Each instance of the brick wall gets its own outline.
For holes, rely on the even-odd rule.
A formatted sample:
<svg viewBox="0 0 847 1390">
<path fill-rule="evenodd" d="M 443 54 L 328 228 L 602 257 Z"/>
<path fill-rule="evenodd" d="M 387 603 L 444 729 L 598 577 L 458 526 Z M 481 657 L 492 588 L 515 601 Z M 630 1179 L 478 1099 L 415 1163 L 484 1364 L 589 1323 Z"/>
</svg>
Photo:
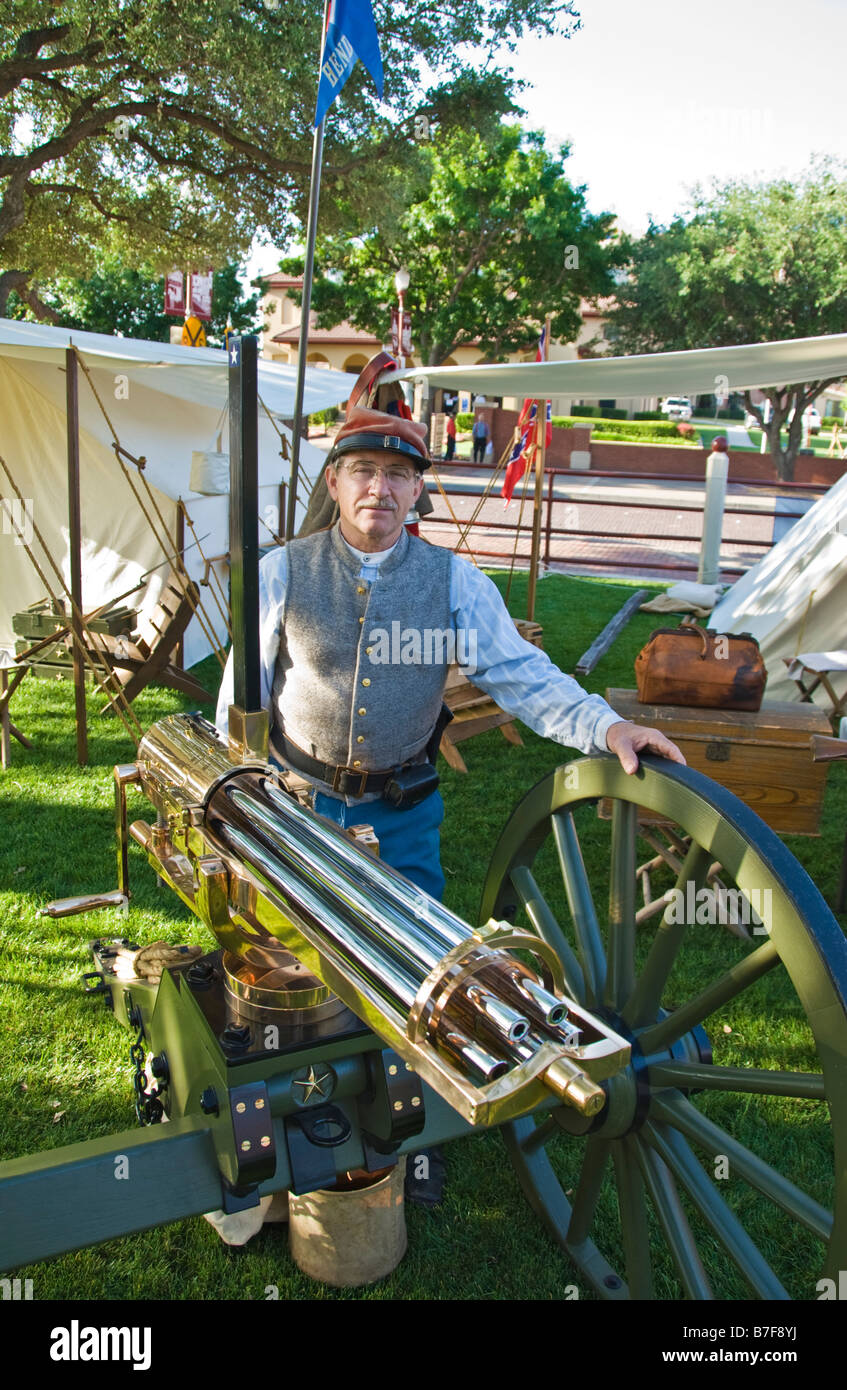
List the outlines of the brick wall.
<svg viewBox="0 0 847 1390">
<path fill-rule="evenodd" d="M 674 474 L 704 479 L 708 453 L 704 450 L 687 449 L 679 446 L 614 443 L 596 441 L 591 444 L 591 468 L 596 470 Z M 729 450 L 729 479 L 746 478 L 765 481 L 776 481 L 776 472 L 770 454 L 763 455 L 737 450 Z M 847 463 L 839 460 L 804 456 L 796 460 L 794 482 L 831 485 L 847 471 Z"/>
<path fill-rule="evenodd" d="M 590 450 L 592 470 L 655 473 L 704 478 L 708 451 L 671 445 L 618 443 L 591 441 L 591 424 L 565 429 L 554 426 L 552 443 L 546 454 L 548 465 L 569 468 L 571 450 Z M 847 461 L 803 456 L 795 464 L 795 482 L 831 485 L 847 471 Z M 776 472 L 770 456 L 735 450 L 729 450 L 729 477 L 776 482 Z M 493 443 L 495 460 L 500 458 L 512 441 L 519 412 L 484 406 L 479 412 L 488 423 Z"/>
<path fill-rule="evenodd" d="M 566 468 L 570 466 L 570 455 L 572 450 L 589 450 L 590 444 L 591 426 L 568 428 L 555 427 L 552 432 L 552 442 L 546 453 L 546 460 L 549 465 Z M 483 407 L 479 412 L 488 423 L 492 438 L 495 460 L 499 459 L 512 442 L 520 413 L 493 407 Z"/>
</svg>

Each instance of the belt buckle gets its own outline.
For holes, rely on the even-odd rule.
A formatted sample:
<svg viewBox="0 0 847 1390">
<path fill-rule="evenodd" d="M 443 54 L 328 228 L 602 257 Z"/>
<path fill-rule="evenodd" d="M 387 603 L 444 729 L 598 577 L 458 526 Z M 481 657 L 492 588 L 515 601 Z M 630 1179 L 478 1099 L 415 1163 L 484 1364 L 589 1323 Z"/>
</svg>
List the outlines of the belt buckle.
<svg viewBox="0 0 847 1390">
<path fill-rule="evenodd" d="M 345 795 L 360 797 L 365 794 L 368 772 L 345 766 L 339 766 L 334 769 L 332 784 L 332 791 Z M 360 783 L 358 791 L 354 792 L 344 792 L 341 787 L 341 778 L 346 775 L 359 777 Z"/>
</svg>

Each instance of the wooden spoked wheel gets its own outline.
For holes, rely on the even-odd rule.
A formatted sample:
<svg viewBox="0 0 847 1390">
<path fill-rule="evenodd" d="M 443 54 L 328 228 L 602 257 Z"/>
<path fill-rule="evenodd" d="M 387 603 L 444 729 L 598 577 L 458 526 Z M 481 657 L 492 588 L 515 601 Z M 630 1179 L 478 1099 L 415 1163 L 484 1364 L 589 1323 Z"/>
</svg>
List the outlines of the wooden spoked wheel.
<svg viewBox="0 0 847 1390">
<path fill-rule="evenodd" d="M 775 834 L 736 797 L 699 773 L 647 756 L 636 776 L 627 776 L 613 757 L 599 756 L 568 763 L 540 782 L 521 802 L 500 837 L 484 887 L 481 916 L 512 920 L 541 934 L 559 953 L 570 993 L 632 1042 L 632 1063 L 605 1085 L 608 1104 L 592 1121 L 564 1106 L 543 1109 L 503 1128 L 507 1147 L 529 1202 L 579 1272 L 563 1271 L 563 1279 L 607 1298 L 817 1299 L 820 1281 L 847 1267 L 847 940 L 812 881 Z M 663 913 L 636 923 L 641 824 L 659 818 L 691 839 Z M 748 933 L 733 934 L 719 919 L 727 901 L 707 885 L 716 861 L 737 905 L 752 904 Z"/>
</svg>

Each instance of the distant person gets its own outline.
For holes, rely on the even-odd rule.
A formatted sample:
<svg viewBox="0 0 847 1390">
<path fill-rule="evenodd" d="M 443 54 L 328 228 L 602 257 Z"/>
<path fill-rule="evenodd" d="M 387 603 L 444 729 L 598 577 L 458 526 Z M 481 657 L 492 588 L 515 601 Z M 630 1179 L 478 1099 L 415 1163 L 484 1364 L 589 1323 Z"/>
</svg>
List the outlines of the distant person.
<svg viewBox="0 0 847 1390">
<path fill-rule="evenodd" d="M 476 415 L 472 430 L 473 458 L 474 463 L 480 463 L 484 461 L 486 448 L 490 434 L 488 425 L 481 415 Z"/>
<path fill-rule="evenodd" d="M 455 455 L 457 430 L 455 416 L 448 415 L 446 427 L 446 446 L 445 457 L 446 461 L 451 461 Z"/>
</svg>

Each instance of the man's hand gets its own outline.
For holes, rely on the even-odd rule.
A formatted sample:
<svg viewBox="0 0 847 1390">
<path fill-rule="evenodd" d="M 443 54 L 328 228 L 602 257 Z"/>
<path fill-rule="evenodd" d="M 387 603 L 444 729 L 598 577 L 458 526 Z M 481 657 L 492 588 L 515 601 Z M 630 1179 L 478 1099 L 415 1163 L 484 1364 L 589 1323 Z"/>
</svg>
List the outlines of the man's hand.
<svg viewBox="0 0 847 1390">
<path fill-rule="evenodd" d="M 659 754 L 685 766 L 686 761 L 680 749 L 657 729 L 640 726 L 628 721 L 618 721 L 607 730 L 606 740 L 608 749 L 617 756 L 625 772 L 629 774 L 636 772 L 639 766 L 637 752 L 645 749 Z"/>
</svg>

